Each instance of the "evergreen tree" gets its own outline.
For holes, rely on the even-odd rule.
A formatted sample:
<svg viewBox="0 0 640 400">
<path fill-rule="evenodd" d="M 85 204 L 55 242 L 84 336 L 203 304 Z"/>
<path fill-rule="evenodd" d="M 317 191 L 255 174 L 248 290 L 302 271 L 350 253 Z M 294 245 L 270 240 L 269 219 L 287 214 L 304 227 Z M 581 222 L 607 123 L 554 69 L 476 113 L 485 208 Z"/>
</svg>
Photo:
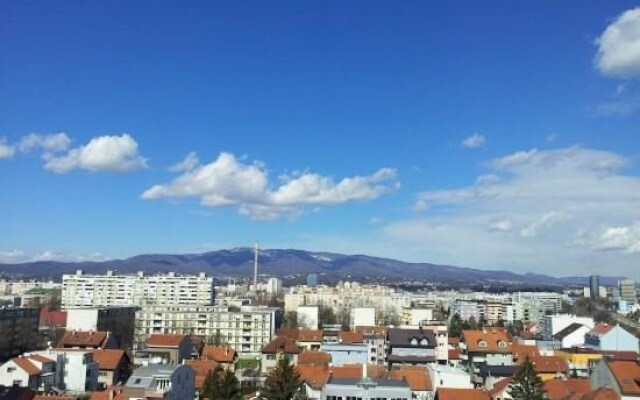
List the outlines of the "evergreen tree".
<svg viewBox="0 0 640 400">
<path fill-rule="evenodd" d="M 292 365 L 287 357 L 282 356 L 278 361 L 276 367 L 271 370 L 265 381 L 264 385 L 260 391 L 260 397 L 270 400 L 291 400 L 298 397 L 304 393 L 301 392 L 302 384 L 299 374 L 295 367 Z"/>
<path fill-rule="evenodd" d="M 451 318 L 449 322 L 448 335 L 451 337 L 459 338 L 461 335 L 463 327 L 463 323 L 462 319 L 458 313 L 455 313 Z"/>
<path fill-rule="evenodd" d="M 200 399 L 209 398 L 207 399 L 224 400 L 241 400 L 241 390 L 240 383 L 234 373 L 229 370 L 224 371 L 219 367 L 208 374 L 203 385 L 203 389 L 200 395 Z"/>
<path fill-rule="evenodd" d="M 513 400 L 544 400 L 546 396 L 543 382 L 537 374 L 534 367 L 533 363 L 527 358 L 517 372 L 510 386 L 508 393 Z"/>
</svg>

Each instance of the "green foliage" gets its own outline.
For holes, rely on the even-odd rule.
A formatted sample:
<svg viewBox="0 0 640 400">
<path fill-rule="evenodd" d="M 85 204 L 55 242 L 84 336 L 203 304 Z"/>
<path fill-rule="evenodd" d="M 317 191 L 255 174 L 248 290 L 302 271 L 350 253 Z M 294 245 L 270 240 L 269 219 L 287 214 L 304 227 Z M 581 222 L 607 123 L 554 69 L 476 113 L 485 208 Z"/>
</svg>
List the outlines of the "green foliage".
<svg viewBox="0 0 640 400">
<path fill-rule="evenodd" d="M 448 333 L 449 337 L 459 338 L 461 335 L 463 327 L 463 321 L 459 314 L 455 313 L 451 318 L 449 321 Z"/>
<path fill-rule="evenodd" d="M 219 367 L 218 369 L 211 371 L 205 380 L 200 398 L 201 399 L 208 398 L 218 400 L 241 400 L 241 392 L 240 383 L 234 373 L 230 370 L 222 371 Z"/>
<path fill-rule="evenodd" d="M 318 316 L 320 328 L 326 325 L 332 325 L 337 323 L 337 318 L 332 308 L 324 305 L 320 305 L 318 311 Z"/>
<path fill-rule="evenodd" d="M 291 363 L 287 357 L 281 357 L 278 361 L 276 367 L 271 370 L 264 383 L 264 385 L 260 390 L 260 396 L 269 400 L 287 400 L 296 399 L 303 395 L 302 388 L 302 383 L 299 374 L 296 369 Z"/>
<path fill-rule="evenodd" d="M 513 400 L 544 400 L 546 396 L 543 382 L 537 374 L 533 364 L 529 359 L 525 360 L 525 361 L 517 372 L 508 390 L 508 393 Z"/>
</svg>

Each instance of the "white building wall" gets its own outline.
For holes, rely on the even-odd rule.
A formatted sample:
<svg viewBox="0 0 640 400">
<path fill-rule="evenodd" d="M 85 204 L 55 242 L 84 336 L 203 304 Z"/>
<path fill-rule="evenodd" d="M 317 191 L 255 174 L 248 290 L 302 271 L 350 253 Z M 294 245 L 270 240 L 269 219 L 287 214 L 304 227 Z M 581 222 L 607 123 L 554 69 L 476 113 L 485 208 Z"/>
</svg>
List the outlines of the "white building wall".
<svg viewBox="0 0 640 400">
<path fill-rule="evenodd" d="M 4 364 L 0 367 L 0 385 L 11 387 L 12 386 L 19 381 L 19 387 L 28 387 L 29 383 L 29 377 L 28 373 L 21 368 L 16 365 L 13 361 L 9 360 Z"/>
<path fill-rule="evenodd" d="M 376 326 L 376 311 L 375 307 L 354 307 L 351 311 L 351 325 L 352 329 L 356 326 Z"/>
<path fill-rule="evenodd" d="M 319 315 L 318 306 L 299 306 L 297 310 L 298 326 L 304 328 L 317 330 L 319 325 Z"/>
<path fill-rule="evenodd" d="M 98 318 L 98 308 L 67 308 L 67 319 L 66 330 L 93 331 L 97 330 Z"/>
</svg>

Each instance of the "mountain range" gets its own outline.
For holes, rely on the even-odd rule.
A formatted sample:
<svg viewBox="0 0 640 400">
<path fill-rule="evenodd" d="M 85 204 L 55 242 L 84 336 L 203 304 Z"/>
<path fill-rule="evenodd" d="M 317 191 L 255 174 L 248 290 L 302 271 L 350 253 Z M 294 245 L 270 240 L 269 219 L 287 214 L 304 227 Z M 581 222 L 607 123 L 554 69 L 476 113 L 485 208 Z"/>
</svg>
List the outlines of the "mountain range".
<svg viewBox="0 0 640 400">
<path fill-rule="evenodd" d="M 268 249 L 259 251 L 259 273 L 262 275 L 282 277 L 301 277 L 311 273 L 316 273 L 331 280 L 349 278 L 369 280 L 380 280 L 409 281 L 414 280 L 453 284 L 513 284 L 570 286 L 571 285 L 587 285 L 588 277 L 565 277 L 561 278 L 532 273 L 520 274 L 503 270 L 483 270 L 463 267 L 425 263 L 412 263 L 391 259 L 360 255 L 348 255 L 326 252 L 313 252 L 291 249 Z M 28 279 L 33 278 L 51 278 L 59 280 L 62 274 L 75 272 L 80 269 L 87 273 L 104 273 L 108 270 L 113 270 L 119 273 L 131 273 L 142 271 L 149 273 L 168 272 L 172 271 L 188 274 L 205 272 L 216 277 L 249 277 L 253 276 L 254 252 L 253 248 L 237 248 L 196 254 L 154 254 L 140 255 L 129 258 L 98 262 L 74 262 L 42 261 L 17 264 L 0 264 L 0 276 Z M 600 277 L 601 284 L 614 285 L 619 277 Z"/>
</svg>

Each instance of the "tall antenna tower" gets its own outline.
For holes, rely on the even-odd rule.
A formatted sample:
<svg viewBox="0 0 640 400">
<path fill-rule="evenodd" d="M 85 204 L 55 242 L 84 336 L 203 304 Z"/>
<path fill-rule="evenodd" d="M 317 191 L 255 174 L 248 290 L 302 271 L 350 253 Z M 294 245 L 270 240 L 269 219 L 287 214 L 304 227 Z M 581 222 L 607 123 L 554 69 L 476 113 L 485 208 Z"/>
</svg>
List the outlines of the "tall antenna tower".
<svg viewBox="0 0 640 400">
<path fill-rule="evenodd" d="M 255 244 L 254 255 L 254 292 L 257 296 L 258 289 L 257 285 L 258 267 L 258 254 L 259 250 L 258 246 L 258 242 L 256 240 Z"/>
</svg>

